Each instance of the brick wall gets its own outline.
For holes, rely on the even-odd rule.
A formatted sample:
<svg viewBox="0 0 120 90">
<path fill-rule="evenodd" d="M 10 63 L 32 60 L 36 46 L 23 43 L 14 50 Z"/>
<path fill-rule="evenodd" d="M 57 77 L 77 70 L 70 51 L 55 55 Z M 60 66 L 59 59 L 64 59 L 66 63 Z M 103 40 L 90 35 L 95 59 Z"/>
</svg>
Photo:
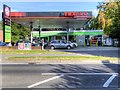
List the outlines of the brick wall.
<svg viewBox="0 0 120 90">
<path fill-rule="evenodd" d="M 3 32 L 4 31 L 0 30 L 0 41 L 3 41 Z"/>
</svg>

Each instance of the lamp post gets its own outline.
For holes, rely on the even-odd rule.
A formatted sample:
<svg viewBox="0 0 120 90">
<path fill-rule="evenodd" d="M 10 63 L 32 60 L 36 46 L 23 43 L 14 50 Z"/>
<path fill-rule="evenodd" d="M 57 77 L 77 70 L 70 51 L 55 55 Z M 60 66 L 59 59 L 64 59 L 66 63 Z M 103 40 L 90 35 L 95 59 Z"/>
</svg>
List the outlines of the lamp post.
<svg viewBox="0 0 120 90">
<path fill-rule="evenodd" d="M 39 32 L 39 42 L 41 39 L 41 29 L 40 25 L 38 26 Z"/>
<path fill-rule="evenodd" d="M 39 42 L 41 39 L 41 31 L 40 20 L 39 22 L 39 27 L 38 25 L 39 35 Z"/>
<path fill-rule="evenodd" d="M 69 22 L 67 22 L 67 43 L 69 40 L 69 28 L 70 30 L 69 26 Z"/>
<path fill-rule="evenodd" d="M 33 40 L 32 30 L 33 32 L 33 22 L 31 20 L 30 25 L 31 36 L 30 34 L 31 38 L 31 44 Z"/>
</svg>

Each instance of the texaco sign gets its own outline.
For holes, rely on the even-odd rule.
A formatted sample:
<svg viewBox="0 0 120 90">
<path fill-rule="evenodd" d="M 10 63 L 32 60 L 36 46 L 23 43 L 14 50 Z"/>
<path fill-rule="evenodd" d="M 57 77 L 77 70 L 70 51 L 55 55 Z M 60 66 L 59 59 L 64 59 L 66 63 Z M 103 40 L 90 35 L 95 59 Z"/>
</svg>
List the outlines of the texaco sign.
<svg viewBox="0 0 120 90">
<path fill-rule="evenodd" d="M 5 5 L 4 6 L 4 18 L 8 18 L 9 20 L 10 16 L 10 7 L 9 7 Z"/>
<path fill-rule="evenodd" d="M 5 14 L 8 18 L 10 15 L 10 9 L 7 7 L 5 7 Z"/>
</svg>

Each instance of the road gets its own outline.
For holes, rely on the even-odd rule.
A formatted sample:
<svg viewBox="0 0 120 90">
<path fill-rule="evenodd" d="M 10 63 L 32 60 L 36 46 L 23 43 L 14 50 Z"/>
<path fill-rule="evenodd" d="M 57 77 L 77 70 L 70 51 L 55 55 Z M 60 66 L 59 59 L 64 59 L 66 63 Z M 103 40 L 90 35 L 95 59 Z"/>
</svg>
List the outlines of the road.
<svg viewBox="0 0 120 90">
<path fill-rule="evenodd" d="M 90 90 L 91 87 L 93 89 L 91 90 L 98 88 L 100 89 L 105 88 L 105 90 L 117 90 L 117 87 L 118 89 L 120 83 L 119 82 L 118 78 L 119 78 L 118 74 L 119 68 L 118 69 L 118 64 L 2 64 L 2 86 L 0 87 L 7 88 L 85 88 Z"/>
<path fill-rule="evenodd" d="M 66 52 L 71 52 L 79 54 L 88 54 L 92 55 L 101 56 L 114 57 L 120 58 L 120 55 L 119 55 L 117 50 L 104 50 L 98 51 L 100 50 L 96 51 L 98 50 L 93 50 L 89 51 L 68 51 Z"/>
<path fill-rule="evenodd" d="M 79 47 L 79 48 L 68 50 L 62 50 L 60 51 L 71 52 L 79 54 L 88 54 L 93 55 L 100 56 L 113 57 L 120 58 L 120 48 L 110 47 L 85 47 L 87 48 L 83 47 Z"/>
</svg>

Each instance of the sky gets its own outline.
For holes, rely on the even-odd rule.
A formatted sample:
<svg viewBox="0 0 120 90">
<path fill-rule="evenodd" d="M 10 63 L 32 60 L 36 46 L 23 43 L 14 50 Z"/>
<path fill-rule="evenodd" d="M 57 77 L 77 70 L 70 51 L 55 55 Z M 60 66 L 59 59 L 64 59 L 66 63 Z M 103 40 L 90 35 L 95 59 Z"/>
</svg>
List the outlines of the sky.
<svg viewBox="0 0 120 90">
<path fill-rule="evenodd" d="M 54 11 L 58 12 L 67 11 L 92 11 L 93 16 L 97 16 L 98 12 L 98 11 L 96 7 L 98 4 L 98 2 L 2 2 L 0 5 L 0 21 L 2 18 L 3 4 L 5 4 L 9 6 L 10 8 L 11 6 L 11 11 L 22 12 L 50 12 Z"/>
</svg>

